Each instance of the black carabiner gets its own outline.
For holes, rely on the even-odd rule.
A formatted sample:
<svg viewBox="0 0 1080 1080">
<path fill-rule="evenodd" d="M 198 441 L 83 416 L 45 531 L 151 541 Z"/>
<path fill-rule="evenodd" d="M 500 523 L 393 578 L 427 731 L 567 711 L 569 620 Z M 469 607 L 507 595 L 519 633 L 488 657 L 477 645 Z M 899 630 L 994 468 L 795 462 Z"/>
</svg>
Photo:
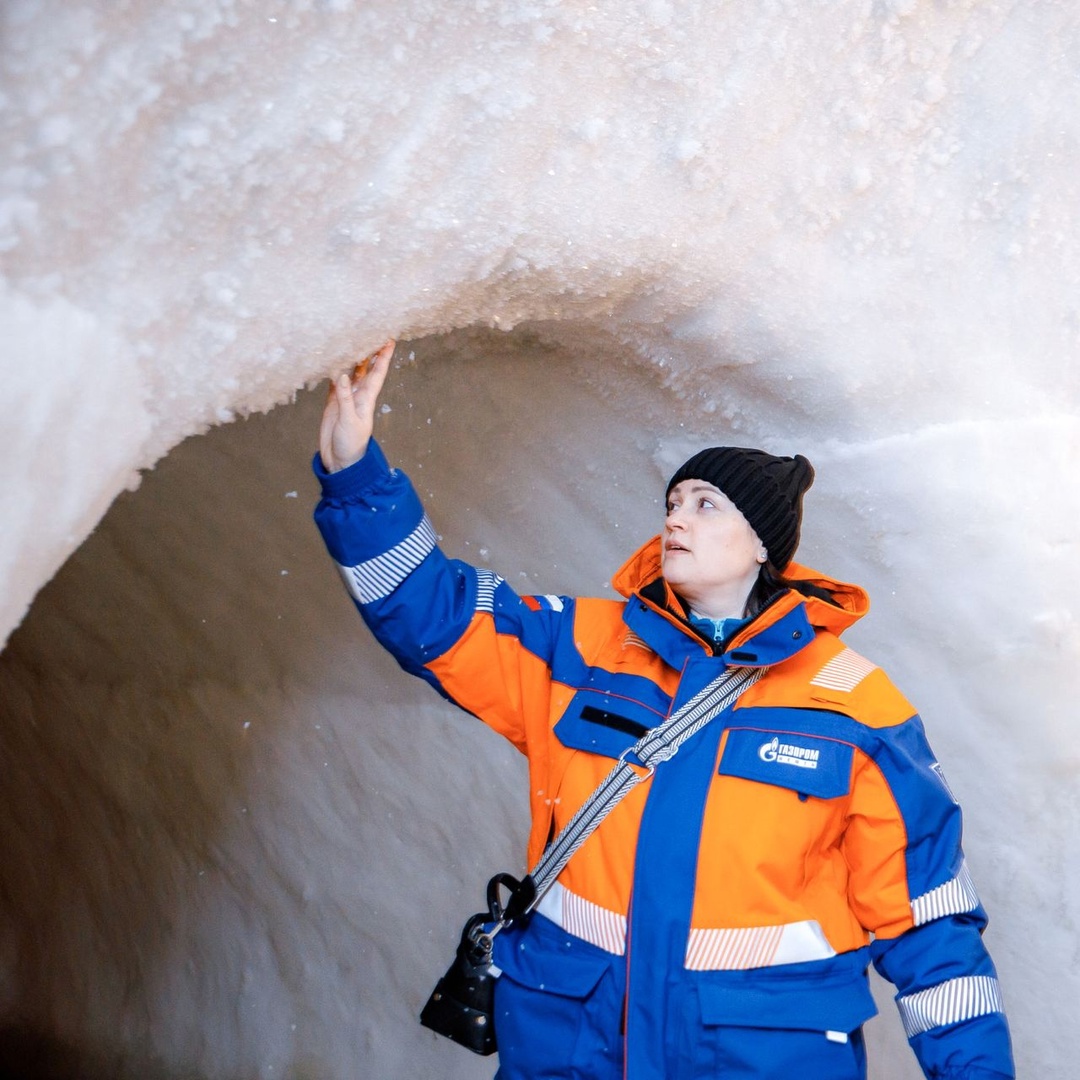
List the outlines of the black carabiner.
<svg viewBox="0 0 1080 1080">
<path fill-rule="evenodd" d="M 522 883 L 509 873 L 503 872 L 495 875 L 488 882 L 486 896 L 490 918 L 496 922 L 504 922 L 506 913 L 499 891 L 500 887 L 505 887 L 509 893 L 508 907 L 512 906 L 514 895 Z"/>
<path fill-rule="evenodd" d="M 496 875 L 489 881 L 487 889 L 487 900 L 491 917 L 496 922 L 508 926 L 521 919 L 526 915 L 536 896 L 536 886 L 531 876 L 527 875 L 520 881 L 508 873 L 503 872 Z M 505 887 L 509 892 L 509 896 L 504 906 L 499 891 L 500 887 Z"/>
</svg>

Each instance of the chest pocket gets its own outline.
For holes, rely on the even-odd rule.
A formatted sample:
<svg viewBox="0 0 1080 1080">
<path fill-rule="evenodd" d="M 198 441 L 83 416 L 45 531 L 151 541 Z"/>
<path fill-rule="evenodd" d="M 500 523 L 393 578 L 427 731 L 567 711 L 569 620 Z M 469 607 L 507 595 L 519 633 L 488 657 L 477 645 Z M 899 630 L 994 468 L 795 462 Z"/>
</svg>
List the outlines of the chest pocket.
<svg viewBox="0 0 1080 1080">
<path fill-rule="evenodd" d="M 595 692 L 579 692 L 571 700 L 564 714 L 554 727 L 554 734 L 564 746 L 617 759 L 624 752 L 631 747 L 645 734 L 663 721 L 664 716 L 633 701 Z"/>
<path fill-rule="evenodd" d="M 737 728 L 729 731 L 719 767 L 719 775 L 736 777 L 790 789 L 804 796 L 831 799 L 847 795 L 850 790 L 854 749 L 851 744 L 836 740 L 788 732 Z"/>
</svg>

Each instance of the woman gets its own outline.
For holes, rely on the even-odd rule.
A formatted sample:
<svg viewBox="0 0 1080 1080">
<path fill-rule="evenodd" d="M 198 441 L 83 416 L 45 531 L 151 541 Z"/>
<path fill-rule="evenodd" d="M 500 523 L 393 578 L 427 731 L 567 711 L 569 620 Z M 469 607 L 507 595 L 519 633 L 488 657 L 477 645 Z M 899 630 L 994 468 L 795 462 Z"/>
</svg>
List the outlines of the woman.
<svg viewBox="0 0 1080 1080">
<path fill-rule="evenodd" d="M 999 1080 L 1015 1075 L 995 971 L 979 935 L 987 922 L 962 859 L 959 812 L 925 739 L 919 718 L 878 667 L 842 645 L 838 636 L 867 610 L 866 593 L 790 562 L 799 540 L 802 497 L 814 478 L 809 461 L 738 448 L 714 447 L 692 457 L 670 480 L 663 533 L 643 546 L 612 580 L 624 601 L 517 596 L 498 575 L 445 558 L 408 478 L 391 469 L 371 436 L 375 406 L 394 348 L 390 341 L 352 378 L 339 376 L 327 400 L 315 469 L 324 490 L 315 518 L 365 621 L 402 666 L 506 736 L 528 757 L 531 786 L 529 866 L 625 751 L 730 665 L 760 669 L 765 674 L 628 796 L 575 854 L 527 922 L 496 937 L 496 1022 L 502 1080 L 865 1077 L 862 1024 L 876 1012 L 865 978 L 869 962 L 893 982 L 908 1038 L 927 1076 Z"/>
</svg>

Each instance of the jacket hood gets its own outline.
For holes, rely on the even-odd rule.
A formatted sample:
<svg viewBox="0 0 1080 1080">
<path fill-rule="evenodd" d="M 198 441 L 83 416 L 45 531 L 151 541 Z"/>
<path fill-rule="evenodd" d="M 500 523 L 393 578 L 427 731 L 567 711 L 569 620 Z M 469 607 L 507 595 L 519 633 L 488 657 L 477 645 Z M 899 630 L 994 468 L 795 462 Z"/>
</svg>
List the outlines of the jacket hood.
<svg viewBox="0 0 1080 1080">
<path fill-rule="evenodd" d="M 869 609 L 869 597 L 865 590 L 857 585 L 843 582 L 792 561 L 783 572 L 787 579 L 806 581 L 832 594 L 833 602 L 810 596 L 802 597 L 811 625 L 839 634 L 864 616 Z M 646 542 L 629 558 L 612 578 L 612 585 L 626 599 L 639 594 L 643 588 L 661 577 L 661 538 L 658 534 Z M 668 611 L 680 611 L 679 602 L 673 590 L 664 582 Z"/>
</svg>

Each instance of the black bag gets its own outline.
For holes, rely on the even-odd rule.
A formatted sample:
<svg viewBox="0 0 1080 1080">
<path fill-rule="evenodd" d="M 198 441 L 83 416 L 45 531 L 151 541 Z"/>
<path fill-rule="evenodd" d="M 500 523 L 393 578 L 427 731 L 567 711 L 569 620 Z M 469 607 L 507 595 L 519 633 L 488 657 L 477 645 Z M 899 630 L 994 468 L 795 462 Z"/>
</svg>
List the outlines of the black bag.
<svg viewBox="0 0 1080 1080">
<path fill-rule="evenodd" d="M 421 1024 L 447 1037 L 477 1054 L 490 1055 L 497 1050 L 494 1023 L 494 993 L 496 976 L 492 969 L 492 944 L 490 935 L 484 931 L 483 924 L 489 917 L 487 913 L 480 913 L 471 917 L 465 926 L 455 958 L 444 976 L 440 979 L 420 1015 Z"/>
<path fill-rule="evenodd" d="M 497 975 L 492 962 L 492 941 L 499 931 L 516 923 L 524 923 L 529 908 L 536 896 L 535 884 L 529 875 L 520 881 L 506 873 L 499 873 L 489 881 L 487 889 L 488 911 L 473 915 L 465 924 L 455 958 L 445 975 L 440 979 L 420 1015 L 421 1024 L 480 1055 L 489 1055 L 497 1051 L 494 1019 L 494 997 Z M 499 892 L 500 886 L 509 890 L 509 901 L 504 905 Z M 485 923 L 493 923 L 491 930 L 485 929 Z"/>
</svg>

